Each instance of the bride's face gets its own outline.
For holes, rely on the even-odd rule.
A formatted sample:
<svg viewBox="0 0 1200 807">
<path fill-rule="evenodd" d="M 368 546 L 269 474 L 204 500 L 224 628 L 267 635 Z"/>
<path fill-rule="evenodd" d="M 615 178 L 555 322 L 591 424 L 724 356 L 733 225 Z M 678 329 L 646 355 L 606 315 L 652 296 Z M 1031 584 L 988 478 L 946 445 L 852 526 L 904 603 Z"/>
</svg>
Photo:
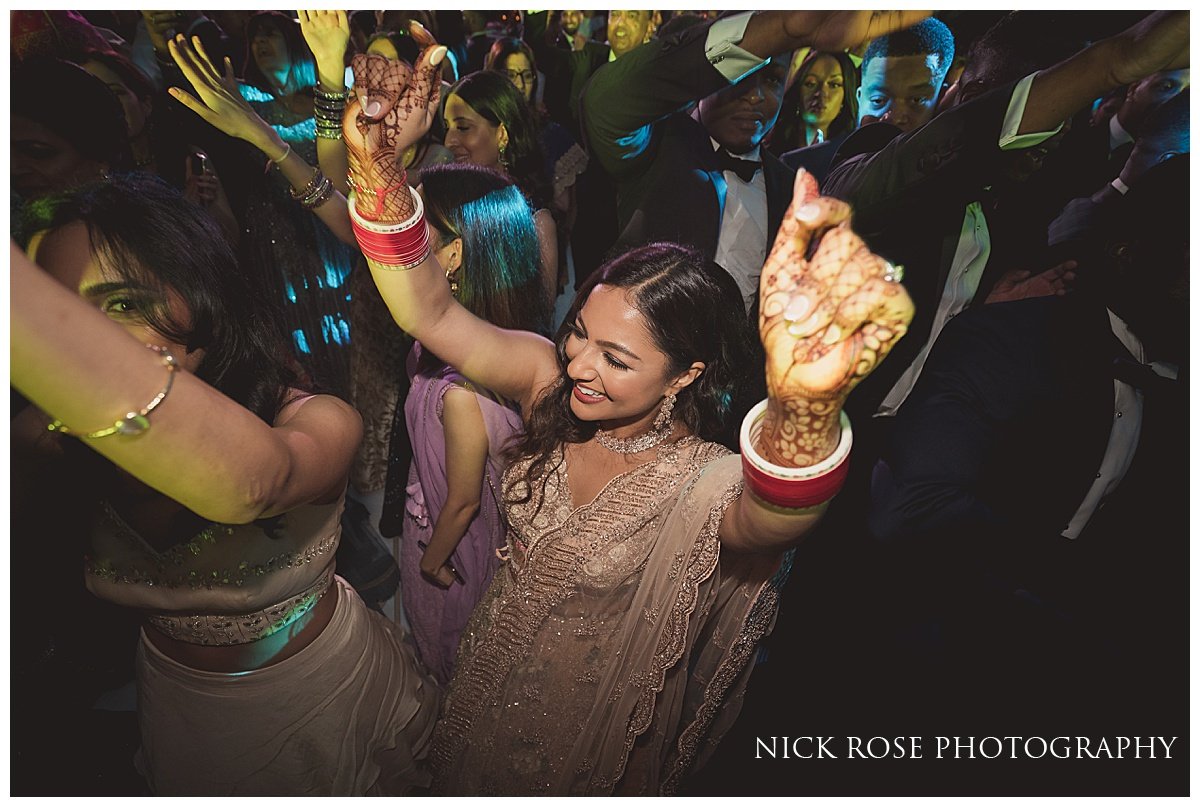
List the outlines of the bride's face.
<svg viewBox="0 0 1200 807">
<path fill-rule="evenodd" d="M 605 428 L 626 431 L 631 434 L 646 430 L 656 415 L 665 394 L 679 391 L 690 384 L 704 366 L 698 362 L 680 374 L 672 372 L 670 359 L 657 345 L 640 311 L 631 303 L 626 290 L 601 284 L 593 289 L 572 327 L 566 342 L 567 374 L 572 385 L 571 410 L 582 420 L 603 422 Z"/>
</svg>

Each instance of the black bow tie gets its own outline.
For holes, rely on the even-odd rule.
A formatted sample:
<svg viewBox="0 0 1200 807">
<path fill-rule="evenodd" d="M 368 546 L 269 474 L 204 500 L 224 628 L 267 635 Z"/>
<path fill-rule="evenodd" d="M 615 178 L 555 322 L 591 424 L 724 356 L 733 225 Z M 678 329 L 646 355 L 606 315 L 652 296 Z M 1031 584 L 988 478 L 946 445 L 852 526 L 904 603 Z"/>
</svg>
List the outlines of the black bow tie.
<svg viewBox="0 0 1200 807">
<path fill-rule="evenodd" d="M 761 162 L 742 159 L 732 155 L 724 148 L 719 148 L 716 152 L 717 162 L 722 171 L 728 170 L 733 172 L 742 180 L 747 183 L 751 181 L 756 173 L 762 166 Z"/>
</svg>

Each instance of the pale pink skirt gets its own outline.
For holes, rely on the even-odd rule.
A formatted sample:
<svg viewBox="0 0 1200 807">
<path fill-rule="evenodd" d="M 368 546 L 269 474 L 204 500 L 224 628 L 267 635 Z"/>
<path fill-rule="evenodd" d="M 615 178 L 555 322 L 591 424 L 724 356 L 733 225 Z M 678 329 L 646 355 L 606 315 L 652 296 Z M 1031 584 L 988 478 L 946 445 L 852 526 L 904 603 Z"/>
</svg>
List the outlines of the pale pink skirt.
<svg viewBox="0 0 1200 807">
<path fill-rule="evenodd" d="M 346 581 L 336 577 L 341 596 L 329 624 L 314 641 L 295 656 L 260 670 L 230 674 L 195 670 L 165 656 L 142 636 L 137 655 L 139 716 L 143 744 L 137 764 L 156 795 L 399 795 L 430 781 L 423 762 L 438 711 L 438 688 L 421 667 L 401 628 L 367 608 Z"/>
</svg>

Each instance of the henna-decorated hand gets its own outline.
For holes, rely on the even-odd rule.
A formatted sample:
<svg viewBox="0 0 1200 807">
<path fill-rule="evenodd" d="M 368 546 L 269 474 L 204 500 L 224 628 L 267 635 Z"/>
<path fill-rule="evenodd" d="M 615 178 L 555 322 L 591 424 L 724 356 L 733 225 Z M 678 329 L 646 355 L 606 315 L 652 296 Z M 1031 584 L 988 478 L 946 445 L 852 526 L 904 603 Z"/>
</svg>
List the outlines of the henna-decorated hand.
<svg viewBox="0 0 1200 807">
<path fill-rule="evenodd" d="M 197 98 L 176 87 L 169 88 L 169 94 L 214 127 L 226 134 L 252 143 L 265 151 L 270 148 L 270 140 L 274 133 L 270 126 L 258 116 L 240 93 L 230 60 L 225 57 L 223 77 L 218 71 L 206 53 L 199 37 L 193 37 L 191 46 L 183 35 L 178 35 L 168 42 L 170 54 L 196 93 Z"/>
<path fill-rule="evenodd" d="M 833 452 L 840 434 L 838 416 L 847 396 L 882 360 L 906 330 L 913 315 L 913 303 L 899 281 L 899 270 L 872 252 L 850 228 L 850 207 L 842 201 L 818 195 L 817 184 L 810 173 L 798 171 L 793 197 L 760 278 L 760 332 L 767 359 L 766 371 L 769 405 L 758 447 L 765 457 L 776 464 L 799 467 L 814 464 Z"/>
<path fill-rule="evenodd" d="M 440 90 L 439 68 L 447 49 L 438 45 L 430 33 L 416 21 L 409 21 L 413 39 L 422 47 L 415 69 L 401 60 L 393 61 L 374 54 L 357 54 L 352 62 L 355 79 L 354 91 L 346 107 L 343 128 L 351 177 L 358 188 L 379 194 L 372 200 L 363 192 L 358 193 L 357 210 L 365 219 L 389 221 L 402 220 L 411 214 L 412 202 L 407 192 L 396 192 L 403 176 L 400 155 L 427 133 L 439 108 Z"/>
<path fill-rule="evenodd" d="M 298 15 L 302 34 L 314 56 L 322 84 L 330 91 L 340 91 L 344 86 L 344 59 L 350 39 L 350 31 L 346 11 L 312 11 L 298 10 Z"/>
</svg>

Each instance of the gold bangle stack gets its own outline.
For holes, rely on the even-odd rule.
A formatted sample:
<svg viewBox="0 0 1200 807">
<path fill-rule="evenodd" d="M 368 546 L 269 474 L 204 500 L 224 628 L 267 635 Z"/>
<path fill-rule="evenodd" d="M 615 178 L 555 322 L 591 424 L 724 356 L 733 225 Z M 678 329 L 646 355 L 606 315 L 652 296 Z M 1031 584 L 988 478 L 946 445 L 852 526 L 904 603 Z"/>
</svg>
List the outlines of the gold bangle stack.
<svg viewBox="0 0 1200 807">
<path fill-rule="evenodd" d="M 316 136 L 320 138 L 341 140 L 343 136 L 342 119 L 349 93 L 345 91 L 338 93 L 331 93 L 324 91 L 317 87 L 314 91 L 314 114 L 316 126 Z"/>
<path fill-rule="evenodd" d="M 305 188 L 300 190 L 292 189 L 290 193 L 293 199 L 299 202 L 305 208 L 311 210 L 319 206 L 329 199 L 333 191 L 332 182 L 318 169 L 314 169 L 314 174 Z"/>
</svg>

